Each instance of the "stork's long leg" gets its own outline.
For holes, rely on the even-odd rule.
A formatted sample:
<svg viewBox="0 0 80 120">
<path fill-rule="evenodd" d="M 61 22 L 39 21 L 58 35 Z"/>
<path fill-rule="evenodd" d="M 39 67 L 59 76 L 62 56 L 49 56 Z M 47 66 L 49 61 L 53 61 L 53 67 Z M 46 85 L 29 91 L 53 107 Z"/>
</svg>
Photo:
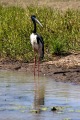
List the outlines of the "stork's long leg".
<svg viewBox="0 0 80 120">
<path fill-rule="evenodd" d="M 34 62 L 34 75 L 35 77 L 35 73 L 36 61 L 36 57 L 35 55 Z"/>
<path fill-rule="evenodd" d="M 36 63 L 36 58 L 35 49 L 34 52 L 34 75 L 35 77 L 35 73 Z"/>
<path fill-rule="evenodd" d="M 40 62 L 38 57 L 38 78 L 39 76 L 39 69 L 40 65 L 39 67 Z"/>
</svg>

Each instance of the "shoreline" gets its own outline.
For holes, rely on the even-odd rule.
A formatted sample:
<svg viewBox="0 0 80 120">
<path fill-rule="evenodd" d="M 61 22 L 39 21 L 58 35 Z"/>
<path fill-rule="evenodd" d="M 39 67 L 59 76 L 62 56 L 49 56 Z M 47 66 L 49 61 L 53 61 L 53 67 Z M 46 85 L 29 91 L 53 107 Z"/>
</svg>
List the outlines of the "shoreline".
<svg viewBox="0 0 80 120">
<path fill-rule="evenodd" d="M 44 62 L 40 64 L 40 69 L 39 71 L 40 75 L 45 75 L 46 77 L 50 77 L 56 81 L 64 82 L 68 82 L 76 84 L 79 84 L 80 86 L 80 55 L 79 53 L 77 54 L 73 54 L 63 57 L 56 57 L 56 59 L 52 61 Z M 33 74 L 34 72 L 34 63 L 25 63 L 18 61 L 13 61 L 0 59 L 0 70 L 9 70 L 16 71 L 25 72 Z M 37 72 L 38 70 L 37 65 L 36 67 L 36 73 L 39 73 Z"/>
</svg>

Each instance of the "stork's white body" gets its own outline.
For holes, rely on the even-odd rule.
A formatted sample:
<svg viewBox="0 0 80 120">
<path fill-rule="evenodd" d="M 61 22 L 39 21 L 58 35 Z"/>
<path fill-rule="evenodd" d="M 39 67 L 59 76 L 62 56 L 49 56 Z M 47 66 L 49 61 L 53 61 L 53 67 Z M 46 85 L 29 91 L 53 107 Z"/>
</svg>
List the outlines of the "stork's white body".
<svg viewBox="0 0 80 120">
<path fill-rule="evenodd" d="M 33 49 L 39 50 L 38 49 L 39 47 L 37 43 L 37 34 L 36 36 L 33 32 L 30 36 L 30 41 L 32 45 Z"/>
<path fill-rule="evenodd" d="M 37 42 L 37 35 L 34 33 L 33 32 L 30 36 L 30 40 L 33 48 L 39 55 L 39 57 L 42 56 L 42 45 L 40 41 L 39 40 L 39 45 Z"/>
</svg>

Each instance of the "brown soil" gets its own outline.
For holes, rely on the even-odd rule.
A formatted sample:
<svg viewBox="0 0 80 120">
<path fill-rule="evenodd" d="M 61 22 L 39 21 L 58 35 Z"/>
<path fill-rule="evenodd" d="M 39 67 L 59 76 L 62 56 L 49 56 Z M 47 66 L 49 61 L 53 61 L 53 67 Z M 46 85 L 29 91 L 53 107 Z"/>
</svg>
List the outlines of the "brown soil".
<svg viewBox="0 0 80 120">
<path fill-rule="evenodd" d="M 80 53 L 76 53 L 78 54 L 73 54 L 63 57 L 54 57 L 54 60 L 53 61 L 45 62 L 41 63 L 40 65 L 40 69 L 39 71 L 40 75 L 44 75 L 48 77 L 50 77 L 56 80 L 57 81 L 68 82 L 72 82 L 76 84 L 80 84 Z M 32 63 L 24 63 L 17 61 L 12 61 L 5 59 L 7 60 L 1 59 L 0 60 L 0 70 L 13 70 L 25 72 L 33 74 L 34 72 L 34 64 Z M 38 73 L 37 70 L 38 72 L 38 68 L 36 65 L 36 74 Z"/>
</svg>

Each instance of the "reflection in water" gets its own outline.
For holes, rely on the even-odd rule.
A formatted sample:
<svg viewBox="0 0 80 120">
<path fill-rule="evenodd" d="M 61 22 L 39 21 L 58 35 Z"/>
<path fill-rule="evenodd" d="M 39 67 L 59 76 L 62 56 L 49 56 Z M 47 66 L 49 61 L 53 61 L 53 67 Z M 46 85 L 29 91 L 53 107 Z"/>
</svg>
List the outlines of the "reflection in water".
<svg viewBox="0 0 80 120">
<path fill-rule="evenodd" d="M 56 82 L 52 79 L 44 77 L 41 77 L 35 76 L 35 78 L 32 76 L 26 73 L 9 71 L 0 71 L 0 120 L 27 120 L 25 119 L 34 120 L 53 120 L 53 116 L 54 118 L 54 120 L 63 120 L 69 118 L 72 120 L 79 120 L 80 116 L 80 85 L 73 85 L 69 83 L 66 83 Z M 63 113 L 60 114 L 59 112 L 52 112 L 50 108 L 56 106 L 60 106 L 64 108 Z M 44 108 L 46 108 L 48 109 L 43 112 L 43 110 Z M 33 111 L 32 106 L 34 106 L 34 110 L 36 111 Z M 35 114 L 33 113 L 36 112 L 41 114 Z M 42 111 L 39 110 L 41 109 Z"/>
<path fill-rule="evenodd" d="M 39 79 L 39 77 L 34 77 L 35 86 L 35 90 L 34 101 L 34 107 L 36 111 L 37 109 L 37 112 L 40 112 L 40 106 L 44 105 L 44 101 L 45 87 L 45 81 L 43 79 Z"/>
</svg>

